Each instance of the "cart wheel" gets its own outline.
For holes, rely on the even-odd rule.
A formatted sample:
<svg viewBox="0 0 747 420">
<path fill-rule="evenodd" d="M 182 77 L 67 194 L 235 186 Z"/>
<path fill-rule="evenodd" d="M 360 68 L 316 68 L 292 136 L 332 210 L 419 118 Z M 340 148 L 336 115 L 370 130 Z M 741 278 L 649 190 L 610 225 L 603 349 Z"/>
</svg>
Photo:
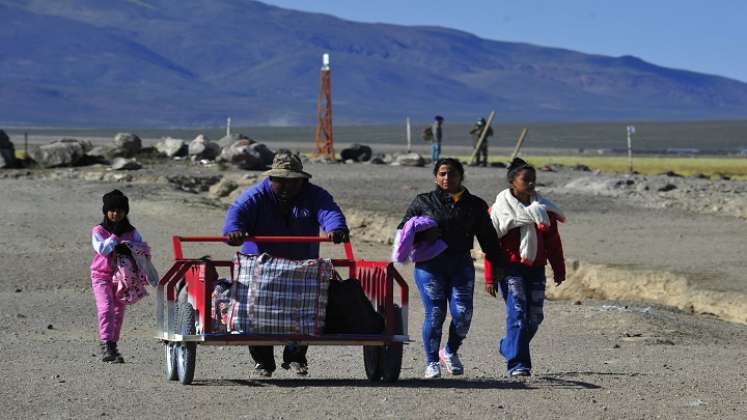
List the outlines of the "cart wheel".
<svg viewBox="0 0 747 420">
<path fill-rule="evenodd" d="M 164 342 L 165 362 L 165 374 L 167 380 L 173 381 L 178 379 L 177 367 L 176 350 L 177 344 L 173 342 Z"/>
<path fill-rule="evenodd" d="M 382 380 L 389 383 L 397 381 L 400 375 L 403 351 L 403 343 L 394 343 L 384 346 L 364 346 L 363 350 L 364 358 L 364 365 L 367 377 L 370 381 L 375 382 Z M 393 308 L 394 330 L 394 334 L 402 334 L 404 330 L 403 327 L 401 308 L 395 304 Z"/>
<path fill-rule="evenodd" d="M 382 366 L 381 362 L 382 346 L 363 346 L 364 365 L 367 378 L 373 382 L 377 382 L 381 380 L 382 376 Z"/>
<path fill-rule="evenodd" d="M 384 382 L 391 383 L 395 382 L 398 380 L 401 370 L 403 351 L 403 343 L 398 342 L 383 346 L 382 357 L 382 378 Z M 394 329 L 393 331 L 395 335 L 400 335 L 404 332 L 401 308 L 394 304 L 393 311 Z"/>
<path fill-rule="evenodd" d="M 176 359 L 178 380 L 181 384 L 186 385 L 190 384 L 193 380 L 196 363 L 196 342 L 180 342 L 175 347 Z M 195 312 L 191 304 L 187 303 L 179 304 L 180 335 L 193 335 L 196 333 L 195 322 Z"/>
</svg>

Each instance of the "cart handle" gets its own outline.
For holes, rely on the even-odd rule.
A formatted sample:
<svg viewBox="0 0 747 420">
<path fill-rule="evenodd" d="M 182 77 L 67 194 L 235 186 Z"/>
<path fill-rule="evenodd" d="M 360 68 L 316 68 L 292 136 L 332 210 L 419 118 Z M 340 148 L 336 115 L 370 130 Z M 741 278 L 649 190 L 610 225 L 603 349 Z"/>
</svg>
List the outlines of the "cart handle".
<svg viewBox="0 0 747 420">
<path fill-rule="evenodd" d="M 245 237 L 244 241 L 261 242 L 274 242 L 293 243 L 332 242 L 331 235 L 326 236 L 249 236 Z M 182 242 L 228 242 L 228 236 L 172 236 L 172 242 L 174 254 L 174 258 L 178 260 L 183 259 Z M 350 241 L 344 242 L 346 257 L 350 261 L 354 260 L 354 255 Z"/>
</svg>

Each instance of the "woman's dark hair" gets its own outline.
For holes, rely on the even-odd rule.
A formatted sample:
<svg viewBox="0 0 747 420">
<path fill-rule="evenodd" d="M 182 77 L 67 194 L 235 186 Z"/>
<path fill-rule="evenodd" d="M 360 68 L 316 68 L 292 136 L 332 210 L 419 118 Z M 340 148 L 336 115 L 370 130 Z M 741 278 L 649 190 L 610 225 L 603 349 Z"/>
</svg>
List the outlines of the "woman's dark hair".
<svg viewBox="0 0 747 420">
<path fill-rule="evenodd" d="M 433 175 L 436 176 L 441 165 L 450 165 L 459 172 L 461 178 L 464 179 L 464 169 L 462 163 L 458 160 L 454 158 L 439 158 L 435 163 L 433 170 Z"/>
<path fill-rule="evenodd" d="M 535 168 L 522 159 L 517 157 L 512 160 L 507 169 L 507 179 L 510 184 L 518 174 L 523 170 L 529 170 L 533 172 L 536 172 Z"/>
</svg>

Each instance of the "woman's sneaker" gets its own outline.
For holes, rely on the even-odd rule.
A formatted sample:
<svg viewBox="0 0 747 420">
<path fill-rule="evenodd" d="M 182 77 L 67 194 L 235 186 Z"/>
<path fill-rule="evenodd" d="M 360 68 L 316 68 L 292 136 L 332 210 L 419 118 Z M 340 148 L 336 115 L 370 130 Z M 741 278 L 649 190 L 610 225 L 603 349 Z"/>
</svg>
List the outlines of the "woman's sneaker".
<svg viewBox="0 0 747 420">
<path fill-rule="evenodd" d="M 261 377 L 268 377 L 268 378 L 272 376 L 272 371 L 268 369 L 263 365 L 259 363 L 255 363 L 254 373 L 257 375 Z"/>
<path fill-rule="evenodd" d="M 439 362 L 432 362 L 427 365 L 427 366 L 425 370 L 424 377 L 426 379 L 433 379 L 440 378 L 441 376 L 441 371 Z"/>
<path fill-rule="evenodd" d="M 509 372 L 509 376 L 513 378 L 522 377 L 527 377 L 531 376 L 531 373 L 529 369 L 525 368 L 517 368 Z"/>
<path fill-rule="evenodd" d="M 448 372 L 453 375 L 462 375 L 464 372 L 464 368 L 462 363 L 459 358 L 458 354 L 456 353 L 451 354 L 447 353 L 445 348 L 442 348 L 439 353 L 439 357 L 441 364 L 443 364 L 447 371 Z"/>
</svg>

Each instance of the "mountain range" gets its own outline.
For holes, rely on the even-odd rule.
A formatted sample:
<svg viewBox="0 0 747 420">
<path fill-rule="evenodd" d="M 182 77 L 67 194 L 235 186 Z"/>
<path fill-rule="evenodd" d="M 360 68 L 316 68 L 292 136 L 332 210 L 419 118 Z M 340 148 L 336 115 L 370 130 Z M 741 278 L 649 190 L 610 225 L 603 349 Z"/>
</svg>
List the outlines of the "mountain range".
<svg viewBox="0 0 747 420">
<path fill-rule="evenodd" d="M 662 67 L 632 56 L 612 57 L 519 43 L 499 42 L 448 28 L 351 22 L 328 15 L 289 10 L 249 0 L 0 0 L 0 124 L 8 126 L 145 127 L 220 126 L 229 115 L 237 125 L 315 125 L 322 53 L 331 53 L 333 117 L 336 124 L 370 124 L 399 122 L 407 116 L 423 122 L 440 113 L 449 121 L 470 121 L 495 109 L 497 121 L 582 121 L 733 119 L 747 118 L 747 83 L 727 78 Z"/>
</svg>

